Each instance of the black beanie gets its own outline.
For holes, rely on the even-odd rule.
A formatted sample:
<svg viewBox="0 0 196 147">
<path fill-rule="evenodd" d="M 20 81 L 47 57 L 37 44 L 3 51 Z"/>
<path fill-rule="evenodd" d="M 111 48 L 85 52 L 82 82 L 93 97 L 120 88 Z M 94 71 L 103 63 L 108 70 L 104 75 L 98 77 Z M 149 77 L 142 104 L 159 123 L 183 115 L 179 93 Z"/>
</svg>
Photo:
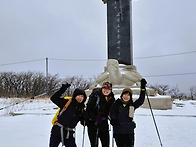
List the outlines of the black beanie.
<svg viewBox="0 0 196 147">
<path fill-rule="evenodd" d="M 87 97 L 85 91 L 82 89 L 76 88 L 73 93 L 73 94 L 72 98 L 75 99 L 75 97 L 79 95 L 83 95 L 84 97 L 84 99 L 82 103 L 84 103 L 85 102 Z"/>
</svg>

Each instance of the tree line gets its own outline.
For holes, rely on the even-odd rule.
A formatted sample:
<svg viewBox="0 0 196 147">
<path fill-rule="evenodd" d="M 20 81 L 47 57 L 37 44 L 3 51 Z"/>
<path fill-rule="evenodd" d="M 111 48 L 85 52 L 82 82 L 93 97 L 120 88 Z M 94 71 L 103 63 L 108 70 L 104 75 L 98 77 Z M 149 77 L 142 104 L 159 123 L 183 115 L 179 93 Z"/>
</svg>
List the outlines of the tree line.
<svg viewBox="0 0 196 147">
<path fill-rule="evenodd" d="M 95 76 L 93 79 L 85 79 L 81 76 L 79 77 L 77 76 L 67 77 L 63 79 L 59 78 L 58 74 L 52 75 L 49 74 L 47 78 L 43 73 L 37 72 L 32 72 L 28 71 L 30 72 L 22 72 L 18 73 L 12 72 L 0 72 L 0 97 L 6 97 L 4 98 L 11 97 L 32 97 L 46 92 L 50 92 L 47 94 L 50 95 L 56 90 L 60 88 L 63 83 L 70 83 L 71 87 L 66 91 L 64 95 L 67 96 L 71 96 L 75 88 L 87 89 L 95 82 L 96 78 Z M 196 86 L 191 86 L 189 90 L 188 94 L 180 92 L 179 88 L 177 87 L 172 87 L 171 89 L 169 85 L 161 85 L 155 84 L 157 85 L 149 85 L 149 87 L 154 89 L 161 95 L 171 95 L 172 98 L 184 99 L 196 99 Z"/>
<path fill-rule="evenodd" d="M 71 86 L 65 93 L 66 96 L 71 96 L 73 92 L 74 89 L 77 88 L 88 89 L 90 85 L 92 85 L 94 81 L 93 79 L 84 79 L 82 76 L 80 77 L 77 76 L 67 77 L 63 79 L 59 78 L 58 74 L 52 75 L 49 74 L 47 78 L 43 73 L 37 72 L 23 72 L 19 73 L 11 72 L 0 72 L 0 97 L 6 97 L 4 98 L 11 97 L 23 97 L 27 98 L 42 94 L 48 92 L 48 95 L 51 95 L 56 90 L 60 88 L 63 83 L 67 83 L 67 82 L 71 84 Z"/>
<path fill-rule="evenodd" d="M 188 93 L 184 93 L 180 91 L 180 90 L 177 86 L 170 88 L 170 86 L 168 85 L 154 84 L 156 85 L 150 85 L 149 87 L 155 90 L 155 92 L 156 90 L 158 94 L 163 95 L 170 95 L 172 98 L 177 99 L 196 99 L 196 86 L 191 86 L 189 89 Z"/>
</svg>

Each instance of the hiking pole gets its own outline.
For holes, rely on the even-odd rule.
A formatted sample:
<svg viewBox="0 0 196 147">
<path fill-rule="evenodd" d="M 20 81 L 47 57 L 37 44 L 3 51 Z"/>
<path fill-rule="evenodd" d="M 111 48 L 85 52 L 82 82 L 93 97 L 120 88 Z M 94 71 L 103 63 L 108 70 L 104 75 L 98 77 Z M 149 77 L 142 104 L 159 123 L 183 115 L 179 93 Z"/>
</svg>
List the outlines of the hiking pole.
<svg viewBox="0 0 196 147">
<path fill-rule="evenodd" d="M 98 147 L 98 138 L 99 128 L 97 127 L 96 135 L 95 146 L 96 147 Z"/>
<path fill-rule="evenodd" d="M 114 147 L 114 137 L 112 127 L 111 123 L 110 126 L 109 131 L 111 131 L 112 135 L 112 147 Z M 109 117 L 107 118 L 110 120 L 111 120 Z"/>
<path fill-rule="evenodd" d="M 22 101 L 18 102 L 15 103 L 4 107 L 0 108 L 0 110 L 6 109 L 12 106 L 17 105 L 21 103 L 25 102 L 31 99 L 35 99 L 35 98 L 43 96 L 47 94 L 46 92 L 44 93 L 43 93 L 39 95 L 29 98 L 26 99 Z"/>
<path fill-rule="evenodd" d="M 13 104 L 0 108 L 0 110 L 6 109 L 10 107 L 24 102 L 30 100 L 28 99 L 24 100 L 20 102 L 17 102 Z"/>
<path fill-rule="evenodd" d="M 84 143 L 85 131 L 85 127 L 86 123 L 85 122 L 87 121 L 84 121 L 83 133 L 82 146 L 83 147 L 84 147 Z"/>
<path fill-rule="evenodd" d="M 151 105 L 148 95 L 147 90 L 146 92 L 147 98 L 149 105 L 151 113 L 154 123 L 156 130 L 159 140 L 161 147 L 163 147 L 160 135 L 158 129 L 154 116 Z"/>
<path fill-rule="evenodd" d="M 112 147 L 114 147 L 114 134 L 112 132 Z"/>
<path fill-rule="evenodd" d="M 44 92 L 44 93 L 37 95 L 33 97 L 31 97 L 31 99 L 35 99 L 36 98 L 41 97 L 48 94 L 48 92 Z"/>
<path fill-rule="evenodd" d="M 48 94 L 48 92 L 44 92 L 44 93 L 34 96 L 30 98 L 28 98 L 22 101 L 18 102 L 15 103 L 4 107 L 0 108 L 0 110 L 6 109 L 12 106 L 22 103 L 31 99 L 35 99 L 36 98 L 41 97 Z M 55 91 L 59 89 L 58 87 L 57 89 L 51 90 L 54 91 Z"/>
</svg>

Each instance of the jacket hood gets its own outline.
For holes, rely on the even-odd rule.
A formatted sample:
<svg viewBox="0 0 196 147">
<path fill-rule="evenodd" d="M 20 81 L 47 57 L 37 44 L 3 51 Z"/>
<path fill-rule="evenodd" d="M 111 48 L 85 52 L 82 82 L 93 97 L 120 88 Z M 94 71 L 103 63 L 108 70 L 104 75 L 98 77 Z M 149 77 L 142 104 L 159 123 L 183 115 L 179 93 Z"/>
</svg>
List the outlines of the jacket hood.
<svg viewBox="0 0 196 147">
<path fill-rule="evenodd" d="M 73 101 L 76 101 L 75 97 L 76 99 L 76 96 L 81 95 L 85 96 L 84 97 L 84 99 L 82 103 L 86 103 L 85 102 L 87 98 L 85 91 L 82 89 L 76 88 L 73 93 L 72 98 Z"/>
<path fill-rule="evenodd" d="M 132 99 L 132 90 L 129 88 L 124 88 L 122 91 L 120 98 L 121 97 L 122 99 L 122 95 L 126 93 L 130 93 L 129 94 Z"/>
</svg>

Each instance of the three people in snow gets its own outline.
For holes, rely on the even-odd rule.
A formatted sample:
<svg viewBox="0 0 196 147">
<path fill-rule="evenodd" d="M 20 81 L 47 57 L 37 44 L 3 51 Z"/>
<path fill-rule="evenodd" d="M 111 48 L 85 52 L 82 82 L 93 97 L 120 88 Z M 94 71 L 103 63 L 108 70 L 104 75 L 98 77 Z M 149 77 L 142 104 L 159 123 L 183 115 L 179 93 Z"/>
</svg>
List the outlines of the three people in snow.
<svg viewBox="0 0 196 147">
<path fill-rule="evenodd" d="M 145 79 L 141 79 L 141 89 L 139 98 L 135 101 L 133 101 L 132 96 L 132 90 L 129 88 L 124 88 L 119 99 L 115 100 L 114 95 L 112 91 L 112 83 L 108 82 L 104 82 L 101 88 L 95 88 L 90 95 L 88 100 L 85 111 L 85 102 L 87 97 L 84 90 L 80 89 L 76 89 L 73 93 L 72 99 L 70 105 L 66 106 L 66 110 L 57 118 L 57 122 L 53 126 L 51 132 L 50 143 L 49 147 L 58 147 L 61 141 L 65 147 L 76 147 L 75 138 L 74 136 L 75 132 L 75 128 L 78 122 L 85 126 L 86 125 L 88 129 L 88 136 L 90 141 L 91 147 L 98 147 L 99 139 L 100 139 L 102 147 L 109 147 L 109 137 L 109 128 L 108 119 L 113 127 L 113 136 L 115 140 L 117 147 L 134 147 L 134 130 L 136 126 L 135 122 L 133 121 L 134 115 L 134 111 L 138 108 L 144 103 L 147 83 Z M 71 84 L 67 84 L 63 84 L 61 88 L 51 96 L 51 101 L 57 105 L 62 111 L 68 101 L 68 100 L 61 98 L 61 96 Z"/>
</svg>

